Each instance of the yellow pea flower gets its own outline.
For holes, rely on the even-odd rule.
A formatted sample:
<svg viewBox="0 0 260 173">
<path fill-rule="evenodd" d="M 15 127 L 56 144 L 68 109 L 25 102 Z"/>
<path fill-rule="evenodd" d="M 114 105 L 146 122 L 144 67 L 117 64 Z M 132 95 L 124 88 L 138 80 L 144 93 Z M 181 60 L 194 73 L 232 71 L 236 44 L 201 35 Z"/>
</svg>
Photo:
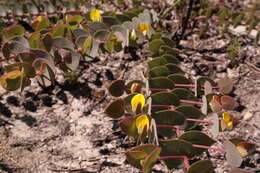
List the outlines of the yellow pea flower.
<svg viewBox="0 0 260 173">
<path fill-rule="evenodd" d="M 131 32 L 130 37 L 131 40 L 136 40 L 137 38 L 137 36 L 134 28 Z"/>
<path fill-rule="evenodd" d="M 131 93 L 140 92 L 142 88 L 141 84 L 137 83 L 133 83 L 131 86 L 131 90 L 130 88 Z"/>
<path fill-rule="evenodd" d="M 145 104 L 145 97 L 141 94 L 137 94 L 131 99 L 132 111 L 135 112 L 136 112 L 139 106 L 141 107 L 141 110 L 144 106 Z"/>
<path fill-rule="evenodd" d="M 138 28 L 139 32 L 140 31 L 145 37 L 150 30 L 150 28 L 149 24 L 140 24 Z"/>
<path fill-rule="evenodd" d="M 100 22 L 101 21 L 101 17 L 100 10 L 96 9 L 92 10 L 90 12 L 90 18 L 93 22 L 94 21 Z"/>
<path fill-rule="evenodd" d="M 42 22 L 43 18 L 43 16 L 38 16 L 36 19 L 37 21 Z"/>
<path fill-rule="evenodd" d="M 222 114 L 223 118 L 223 119 L 227 126 L 227 129 L 230 130 L 233 128 L 233 117 L 229 114 L 226 112 L 225 112 Z"/>
<path fill-rule="evenodd" d="M 147 131 L 149 128 L 149 119 L 147 115 L 143 114 L 141 115 L 136 118 L 136 125 L 138 132 L 139 136 L 140 135 L 143 133 L 144 127 Z"/>
</svg>

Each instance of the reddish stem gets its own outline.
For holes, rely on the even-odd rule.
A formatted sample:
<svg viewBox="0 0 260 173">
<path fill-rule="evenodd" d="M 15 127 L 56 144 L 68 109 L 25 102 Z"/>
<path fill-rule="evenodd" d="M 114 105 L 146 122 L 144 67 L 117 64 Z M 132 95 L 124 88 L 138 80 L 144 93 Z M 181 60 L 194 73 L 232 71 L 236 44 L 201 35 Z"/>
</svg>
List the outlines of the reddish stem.
<svg viewBox="0 0 260 173">
<path fill-rule="evenodd" d="M 211 121 L 203 120 L 190 118 L 186 118 L 187 121 L 191 121 L 196 122 L 206 123 L 210 125 L 215 124 Z"/>
<path fill-rule="evenodd" d="M 180 99 L 180 102 L 184 103 L 188 103 L 193 104 L 202 105 L 203 103 L 204 102 L 194 101 L 190 100 Z"/>
<path fill-rule="evenodd" d="M 159 157 L 158 160 L 162 160 L 177 159 L 182 159 L 187 170 L 188 169 L 189 169 L 190 166 L 189 161 L 187 157 L 188 156 L 161 156 L 163 157 Z"/>
<path fill-rule="evenodd" d="M 193 144 L 192 146 L 196 148 L 208 149 L 222 152 L 227 152 L 225 151 L 227 150 L 223 149 L 212 147 L 201 145 Z"/>
</svg>

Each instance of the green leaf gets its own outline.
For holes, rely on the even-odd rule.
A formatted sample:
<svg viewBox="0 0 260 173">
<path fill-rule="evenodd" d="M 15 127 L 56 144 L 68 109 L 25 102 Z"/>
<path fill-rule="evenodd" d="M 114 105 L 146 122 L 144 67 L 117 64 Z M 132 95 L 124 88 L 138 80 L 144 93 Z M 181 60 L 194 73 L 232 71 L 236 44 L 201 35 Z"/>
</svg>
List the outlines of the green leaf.
<svg viewBox="0 0 260 173">
<path fill-rule="evenodd" d="M 31 64 L 24 62 L 16 62 L 16 63 L 5 66 L 6 71 L 11 72 L 9 71 L 14 71 L 12 70 L 19 68 L 17 69 L 21 69 L 19 70 L 23 69 L 23 71 L 26 77 L 31 78 L 35 77 L 36 73 L 34 69 Z"/>
<path fill-rule="evenodd" d="M 180 62 L 178 58 L 175 58 L 179 56 L 174 56 L 170 54 L 167 53 L 160 56 L 166 59 L 168 63 L 175 64 L 179 64 Z"/>
<path fill-rule="evenodd" d="M 162 149 L 161 154 L 161 156 L 185 156 L 190 157 L 192 156 L 193 148 L 191 143 L 187 141 L 185 141 L 181 139 L 169 139 L 165 140 L 160 140 L 159 142 Z M 169 169 L 178 168 L 182 166 L 183 160 L 181 159 L 166 159 L 168 160 L 164 160 L 164 161 Z"/>
<path fill-rule="evenodd" d="M 66 22 L 70 29 L 76 29 L 81 22 L 82 22 L 84 18 L 80 15 L 67 15 L 66 18 Z"/>
<path fill-rule="evenodd" d="M 148 61 L 148 67 L 151 69 L 155 67 L 158 67 L 159 65 L 163 65 L 168 63 L 166 59 L 162 57 L 157 57 L 155 58 L 151 59 L 153 60 Z"/>
<path fill-rule="evenodd" d="M 108 39 L 110 32 L 107 30 L 99 30 L 95 32 L 94 37 L 96 39 L 102 41 L 106 41 Z"/>
<path fill-rule="evenodd" d="M 183 99 L 195 101 L 198 100 L 192 92 L 186 89 L 180 88 L 176 88 L 174 89 L 170 92 L 178 96 L 179 99 Z M 187 103 L 182 103 L 182 104 L 186 104 L 191 105 Z"/>
<path fill-rule="evenodd" d="M 152 68 L 149 72 L 149 76 L 153 78 L 154 77 L 167 76 L 172 73 L 170 71 L 167 67 L 163 66 L 159 66 L 157 67 Z"/>
<path fill-rule="evenodd" d="M 164 65 L 169 69 L 171 73 L 176 74 L 184 74 L 184 73 L 181 69 L 181 68 L 174 64 L 169 63 Z"/>
<path fill-rule="evenodd" d="M 56 25 L 52 30 L 51 33 L 54 38 L 57 37 L 64 37 L 66 32 L 67 32 L 67 26 L 64 24 L 60 24 Z"/>
<path fill-rule="evenodd" d="M 167 110 L 161 110 L 163 111 L 158 111 L 154 113 L 152 113 L 152 117 L 155 119 L 156 123 L 156 124 L 161 125 L 169 125 L 173 126 L 178 125 L 182 125 L 184 123 L 185 119 L 185 117 L 183 113 L 177 111 Z"/>
<path fill-rule="evenodd" d="M 149 81 L 150 88 L 155 88 L 168 89 L 172 89 L 174 88 L 174 84 L 172 80 L 171 80 L 166 77 L 154 77 L 156 78 L 151 78 Z"/>
<path fill-rule="evenodd" d="M 41 43 L 40 36 L 41 38 L 41 36 L 40 32 L 35 32 L 33 33 L 32 33 L 28 39 L 30 47 L 33 48 L 39 48 Z"/>
<path fill-rule="evenodd" d="M 150 153 L 148 157 L 146 157 L 146 158 L 143 162 L 143 167 L 142 172 L 145 173 L 150 173 L 154 164 L 157 162 L 157 158 L 159 157 L 161 150 L 162 149 L 158 147 L 154 149 L 151 154 Z"/>
<path fill-rule="evenodd" d="M 158 104 L 156 105 L 171 105 L 178 106 L 180 103 L 178 96 L 175 95 L 175 94 L 167 92 L 158 92 L 156 93 L 151 95 L 152 100 L 152 104 L 154 105 Z"/>
<path fill-rule="evenodd" d="M 135 118 L 134 116 L 130 116 L 123 118 L 119 123 L 120 128 L 121 126 L 122 131 L 128 135 L 133 137 L 136 138 L 138 137 L 138 132 L 136 127 Z"/>
<path fill-rule="evenodd" d="M 51 49 L 53 44 L 53 40 L 51 34 L 46 33 L 48 34 L 44 35 L 42 41 L 46 50 L 49 52 Z"/>
<path fill-rule="evenodd" d="M 115 97 L 120 97 L 122 94 L 123 96 L 123 94 L 125 90 L 125 81 L 121 80 L 116 80 L 114 81 L 110 84 L 110 85 L 108 89 L 110 94 Z"/>
<path fill-rule="evenodd" d="M 9 91 L 14 91 L 20 88 L 24 75 L 24 73 L 18 70 L 13 70 L 15 71 L 11 71 L 0 77 L 0 83 L 3 88 Z"/>
<path fill-rule="evenodd" d="M 127 161 L 133 166 L 140 169 L 142 168 L 141 161 L 142 160 L 144 160 L 148 155 L 152 154 L 153 151 L 157 148 L 158 148 L 157 146 L 150 144 L 144 144 L 133 148 L 130 150 L 126 152 Z"/>
<path fill-rule="evenodd" d="M 53 43 L 52 46 L 59 49 L 60 48 L 68 49 L 70 50 L 74 50 L 74 44 L 69 40 L 63 37 L 58 37 L 53 39 Z"/>
<path fill-rule="evenodd" d="M 191 81 L 181 74 L 172 74 L 167 77 L 172 80 L 175 84 L 191 84 Z"/>
<path fill-rule="evenodd" d="M 159 50 L 160 54 L 170 54 L 175 57 L 178 57 L 179 59 L 179 50 L 175 48 L 173 48 L 167 45 L 161 45 Z"/>
<path fill-rule="evenodd" d="M 193 106 L 185 105 L 183 105 L 178 107 L 174 110 L 182 112 L 185 116 L 186 118 L 201 119 L 205 117 L 205 115 L 201 113 L 201 111 Z M 195 127 L 198 123 L 196 122 L 191 121 L 187 121 L 187 124 L 183 127 L 186 129 L 191 129 Z"/>
<path fill-rule="evenodd" d="M 6 38 L 11 38 L 15 36 L 21 36 L 25 34 L 25 30 L 24 27 L 23 27 L 20 25 L 13 25 L 5 29 L 4 30 L 3 32 Z"/>
<path fill-rule="evenodd" d="M 106 115 L 107 115 L 112 118 L 116 119 L 121 117 L 121 115 L 122 117 L 125 109 L 125 103 L 123 99 L 118 99 L 114 101 L 109 104 L 105 109 L 105 111 Z"/>
<path fill-rule="evenodd" d="M 119 20 L 118 22 L 117 18 L 110 16 L 103 16 L 102 18 L 103 22 L 109 26 L 115 25 L 119 24 Z"/>
<path fill-rule="evenodd" d="M 193 144 L 206 146 L 210 146 L 216 142 L 217 141 L 215 141 L 205 134 L 199 131 L 194 130 L 186 132 L 179 137 L 179 139 L 182 139 L 188 141 Z M 194 150 L 193 154 L 196 155 L 198 155 L 205 151 L 207 149 L 195 148 L 194 146 Z"/>
<path fill-rule="evenodd" d="M 214 169 L 212 162 L 209 160 L 201 160 L 199 161 L 198 161 L 192 164 L 190 168 L 188 169 L 187 173 L 213 173 L 215 172 Z"/>
<path fill-rule="evenodd" d="M 149 44 L 149 50 L 154 53 L 157 53 L 158 52 L 160 47 L 161 47 L 161 45 L 165 44 L 164 41 L 163 41 L 160 39 L 156 39 L 152 40 Z"/>
</svg>

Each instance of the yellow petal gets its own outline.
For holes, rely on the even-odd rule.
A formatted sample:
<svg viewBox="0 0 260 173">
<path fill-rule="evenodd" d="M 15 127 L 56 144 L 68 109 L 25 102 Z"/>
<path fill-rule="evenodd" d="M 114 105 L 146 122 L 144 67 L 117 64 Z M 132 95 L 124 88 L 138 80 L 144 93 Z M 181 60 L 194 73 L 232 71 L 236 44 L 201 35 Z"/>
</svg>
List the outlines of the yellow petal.
<svg viewBox="0 0 260 173">
<path fill-rule="evenodd" d="M 136 125 L 138 132 L 138 134 L 142 134 L 145 127 L 147 131 L 148 128 L 149 130 L 149 119 L 147 115 L 143 114 L 143 115 L 138 116 L 136 120 Z"/>
<path fill-rule="evenodd" d="M 242 146 L 239 145 L 236 147 L 239 152 L 242 158 L 243 157 L 244 157 L 248 155 L 248 151 Z"/>
<path fill-rule="evenodd" d="M 145 97 L 141 94 L 136 94 L 131 100 L 132 110 L 133 112 L 137 112 L 136 111 L 139 105 L 141 106 L 141 110 L 144 106 L 145 104 Z"/>
<path fill-rule="evenodd" d="M 150 29 L 149 24 L 140 24 L 138 28 L 141 33 L 145 36 L 146 36 Z"/>
<path fill-rule="evenodd" d="M 141 86 L 142 88 L 141 84 L 137 83 L 133 83 L 131 86 L 131 90 L 130 88 L 131 93 L 140 92 L 141 90 Z"/>
<path fill-rule="evenodd" d="M 41 16 L 39 16 L 35 19 L 40 22 L 43 20 L 43 17 Z"/>
<path fill-rule="evenodd" d="M 233 117 L 229 114 L 226 112 L 225 112 L 222 114 L 223 118 L 223 119 L 227 126 L 227 129 L 230 130 L 233 128 Z"/>
<path fill-rule="evenodd" d="M 135 40 L 136 40 L 137 36 L 134 28 L 131 32 L 130 37 L 130 39 Z"/>
<path fill-rule="evenodd" d="M 232 122 L 232 118 L 231 115 L 226 112 L 225 112 L 223 113 L 222 114 L 223 118 L 226 124 L 227 123 L 228 124 L 231 120 Z"/>
<path fill-rule="evenodd" d="M 95 9 L 93 10 L 91 10 L 90 13 L 90 18 L 92 21 L 96 21 L 100 22 L 101 20 L 101 15 L 99 10 Z"/>
</svg>

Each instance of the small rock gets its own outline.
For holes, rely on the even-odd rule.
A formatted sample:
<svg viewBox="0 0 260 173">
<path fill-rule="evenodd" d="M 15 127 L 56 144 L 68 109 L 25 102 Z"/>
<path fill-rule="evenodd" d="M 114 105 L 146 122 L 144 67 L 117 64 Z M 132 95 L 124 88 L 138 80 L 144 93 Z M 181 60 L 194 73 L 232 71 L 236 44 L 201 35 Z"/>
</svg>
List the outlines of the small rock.
<svg viewBox="0 0 260 173">
<path fill-rule="evenodd" d="M 250 112 L 246 112 L 243 117 L 243 120 L 247 121 L 251 119 L 253 116 L 254 115 Z"/>
</svg>

